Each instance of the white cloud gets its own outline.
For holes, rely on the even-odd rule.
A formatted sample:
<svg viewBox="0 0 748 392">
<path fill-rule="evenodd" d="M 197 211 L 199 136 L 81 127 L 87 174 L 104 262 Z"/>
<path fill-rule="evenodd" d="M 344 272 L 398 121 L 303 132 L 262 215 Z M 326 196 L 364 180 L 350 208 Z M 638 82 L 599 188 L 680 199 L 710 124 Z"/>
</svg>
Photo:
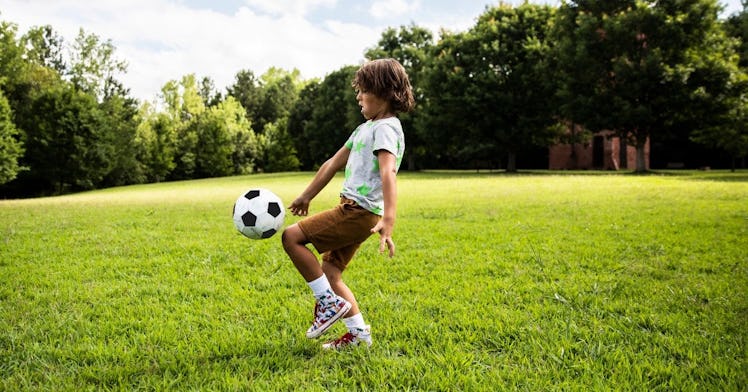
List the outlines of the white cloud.
<svg viewBox="0 0 748 392">
<path fill-rule="evenodd" d="M 365 49 L 375 44 L 382 31 L 361 25 L 333 22 L 317 25 L 310 23 L 301 13 L 289 11 L 299 4 L 309 2 L 290 0 L 276 0 L 272 10 L 269 5 L 256 13 L 251 7 L 254 1 L 250 0 L 232 16 L 204 9 L 194 9 L 169 0 L 147 0 L 88 2 L 68 0 L 33 2 L 15 0 L 0 0 L 1 18 L 19 24 L 19 33 L 23 33 L 33 26 L 49 24 L 71 44 L 81 27 L 103 39 L 111 39 L 117 49 L 115 56 L 128 62 L 128 73 L 119 77 L 136 97 L 143 100 L 153 100 L 167 81 L 193 72 L 198 77 L 208 76 L 214 80 L 217 88 L 221 90 L 233 83 L 235 74 L 241 69 L 249 69 L 258 76 L 273 66 L 290 70 L 297 67 L 305 78 L 320 77 L 345 65 L 360 63 Z M 333 0 L 316 0 L 316 5 L 332 4 Z"/>
<path fill-rule="evenodd" d="M 321 6 L 325 6 L 332 7 L 336 4 L 337 0 L 274 0 L 270 1 L 266 0 L 245 0 L 245 3 L 254 9 L 277 16 L 282 15 L 293 15 L 302 16 L 307 14 L 312 9 Z"/>
<path fill-rule="evenodd" d="M 403 15 L 412 12 L 417 11 L 420 7 L 420 1 L 415 1 L 411 3 L 405 0 L 380 0 L 373 3 L 370 8 L 369 11 L 372 16 L 379 19 L 384 18 Z"/>
</svg>

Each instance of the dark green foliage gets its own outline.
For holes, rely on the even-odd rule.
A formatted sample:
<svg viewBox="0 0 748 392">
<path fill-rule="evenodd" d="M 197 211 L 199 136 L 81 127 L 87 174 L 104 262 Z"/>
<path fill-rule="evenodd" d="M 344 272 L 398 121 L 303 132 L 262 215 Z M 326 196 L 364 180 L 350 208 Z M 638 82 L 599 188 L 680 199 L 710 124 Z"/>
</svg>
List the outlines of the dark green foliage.
<svg viewBox="0 0 748 392">
<path fill-rule="evenodd" d="M 654 137 L 665 140 L 708 127 L 726 128 L 731 126 L 722 120 L 733 104 L 725 97 L 736 92 L 731 86 L 732 81 L 740 77 L 732 46 L 726 38 L 717 18 L 718 7 L 715 0 L 618 2 L 588 0 L 572 2 L 561 6 L 554 35 L 559 43 L 556 47 L 562 85 L 559 91 L 561 115 L 592 130 L 612 130 L 637 148 L 637 171 L 645 171 L 644 152 L 646 143 Z M 705 96 L 709 109 L 704 108 Z"/>
<path fill-rule="evenodd" d="M 360 112 L 351 83 L 358 67 L 352 66 L 346 66 L 327 75 L 322 82 L 315 86 L 308 86 L 301 92 L 302 96 L 310 99 L 309 103 L 295 107 L 291 111 L 289 126 L 289 132 L 294 141 L 295 149 L 299 151 L 302 168 L 310 169 L 321 164 L 343 146 L 351 132 L 364 120 Z"/>
<path fill-rule="evenodd" d="M 409 26 L 402 26 L 398 29 L 389 28 L 384 31 L 376 47 L 369 49 L 366 53 L 367 59 L 386 58 L 395 58 L 403 65 L 407 72 L 412 86 L 417 110 L 399 116 L 406 134 L 406 149 L 404 158 L 408 170 L 414 170 L 420 167 L 427 167 L 424 160 L 428 159 L 428 150 L 425 142 L 428 131 L 427 127 L 420 125 L 426 123 L 426 118 L 427 113 L 424 109 L 426 104 L 426 96 L 425 83 L 423 82 L 424 70 L 431 59 L 430 56 L 434 43 L 433 33 L 424 28 L 413 24 Z"/>
<path fill-rule="evenodd" d="M 103 125 L 104 115 L 93 97 L 68 85 L 61 84 L 53 88 L 44 90 L 34 96 L 26 116 L 19 120 L 19 124 L 25 131 L 24 141 L 26 153 L 22 162 L 31 169 L 19 175 L 17 181 L 23 184 L 25 189 L 32 189 L 41 193 L 59 193 L 78 190 L 93 189 L 100 185 L 112 166 L 115 150 L 113 136 Z"/>
<path fill-rule="evenodd" d="M 18 139 L 18 133 L 12 120 L 12 113 L 6 98 L 0 88 L 0 185 L 14 179 L 23 168 L 19 166 L 18 162 L 24 151 L 21 143 Z"/>
<path fill-rule="evenodd" d="M 535 146 L 547 146 L 556 135 L 556 122 L 551 99 L 555 90 L 555 80 L 552 69 L 548 67 L 549 49 L 546 37 L 553 15 L 553 8 L 526 4 L 516 8 L 504 5 L 487 9 L 473 28 L 464 33 L 445 36 L 436 48 L 433 65 L 429 75 L 429 118 L 426 122 L 431 130 L 442 128 L 433 142 L 450 145 L 450 149 L 442 151 L 455 159 L 464 161 L 477 160 L 492 161 L 498 156 L 508 156 L 507 170 L 516 171 L 514 158 L 518 154 Z M 443 137 L 445 133 L 449 135 L 446 144 Z"/>
</svg>

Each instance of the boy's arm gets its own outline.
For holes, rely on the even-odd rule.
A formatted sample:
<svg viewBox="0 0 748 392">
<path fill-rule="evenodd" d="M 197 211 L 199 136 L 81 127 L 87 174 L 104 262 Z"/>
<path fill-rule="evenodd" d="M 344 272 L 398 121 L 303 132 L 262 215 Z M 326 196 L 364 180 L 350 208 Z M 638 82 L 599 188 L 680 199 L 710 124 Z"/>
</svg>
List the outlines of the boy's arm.
<svg viewBox="0 0 748 392">
<path fill-rule="evenodd" d="M 293 215 L 304 216 L 308 214 L 309 205 L 311 201 L 331 180 L 335 176 L 336 172 L 344 168 L 351 150 L 344 146 L 339 149 L 334 155 L 321 165 L 311 182 L 300 196 L 293 201 L 289 207 Z"/>
<path fill-rule="evenodd" d="M 397 202 L 396 161 L 395 155 L 388 151 L 380 149 L 377 153 L 383 189 L 384 207 L 384 215 L 377 224 L 371 231 L 374 233 L 378 232 L 380 235 L 380 244 L 379 249 L 380 253 L 384 252 L 385 246 L 389 251 L 389 257 L 395 256 L 395 245 L 392 238 L 396 216 Z"/>
</svg>

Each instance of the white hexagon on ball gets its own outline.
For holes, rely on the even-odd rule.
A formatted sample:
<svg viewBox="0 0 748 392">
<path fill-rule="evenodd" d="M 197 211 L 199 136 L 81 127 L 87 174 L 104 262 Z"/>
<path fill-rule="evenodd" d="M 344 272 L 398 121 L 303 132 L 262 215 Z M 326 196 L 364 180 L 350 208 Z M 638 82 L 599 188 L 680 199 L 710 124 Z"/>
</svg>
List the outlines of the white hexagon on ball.
<svg viewBox="0 0 748 392">
<path fill-rule="evenodd" d="M 263 188 L 252 188 L 241 194 L 237 199 L 234 205 L 233 212 L 233 219 L 235 227 L 245 236 L 252 239 L 264 239 L 269 238 L 279 231 L 283 227 L 285 215 L 285 210 L 281 199 L 271 191 Z"/>
</svg>

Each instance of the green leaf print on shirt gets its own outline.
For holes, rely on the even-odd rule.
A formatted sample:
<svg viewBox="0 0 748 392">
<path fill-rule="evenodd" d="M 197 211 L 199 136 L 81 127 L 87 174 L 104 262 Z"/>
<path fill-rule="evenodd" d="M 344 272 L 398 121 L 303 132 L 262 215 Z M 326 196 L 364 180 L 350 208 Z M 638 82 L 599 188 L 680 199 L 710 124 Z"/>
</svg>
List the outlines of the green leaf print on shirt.
<svg viewBox="0 0 748 392">
<path fill-rule="evenodd" d="M 371 189 L 372 188 L 365 184 L 363 184 L 357 188 L 357 192 L 361 195 L 363 196 L 367 196 L 371 190 Z"/>
</svg>

